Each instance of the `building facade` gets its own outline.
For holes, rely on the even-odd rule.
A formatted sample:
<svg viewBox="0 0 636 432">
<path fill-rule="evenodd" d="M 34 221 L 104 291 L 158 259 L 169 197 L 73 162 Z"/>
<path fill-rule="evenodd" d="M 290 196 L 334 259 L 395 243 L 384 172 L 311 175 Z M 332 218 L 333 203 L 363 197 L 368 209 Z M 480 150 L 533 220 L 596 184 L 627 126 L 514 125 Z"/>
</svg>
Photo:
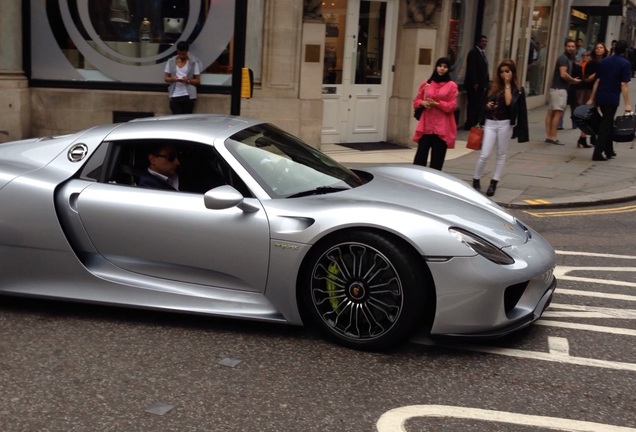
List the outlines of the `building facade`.
<svg viewBox="0 0 636 432">
<path fill-rule="evenodd" d="M 556 57 L 561 53 L 565 37 L 583 38 L 587 47 L 597 41 L 624 38 L 631 42 L 635 33 L 632 0 L 329 0 L 246 0 L 246 10 L 236 15 L 236 0 L 46 0 L 3 0 L 0 15 L 0 32 L 5 36 L 0 57 L 1 129 L 9 130 L 9 136 L 0 135 L 0 140 L 67 133 L 96 125 L 142 116 L 168 114 L 167 86 L 163 81 L 164 62 L 174 54 L 177 40 L 191 41 L 191 53 L 199 59 L 203 73 L 195 112 L 229 114 L 233 108 L 232 92 L 236 68 L 244 65 L 235 42 L 238 23 L 245 25 L 244 64 L 254 72 L 253 98 L 240 100 L 240 114 L 269 121 L 297 135 L 315 147 L 328 143 L 388 141 L 408 145 L 414 128 L 411 101 L 421 81 L 431 76 L 436 59 L 445 55 L 452 60 L 451 76 L 462 88 L 467 54 L 482 33 L 490 40 L 486 51 L 492 76 L 499 61 L 510 57 L 516 62 L 528 95 L 529 108 L 545 104 Z M 458 124 L 463 124 L 465 102 L 460 94 Z"/>
</svg>

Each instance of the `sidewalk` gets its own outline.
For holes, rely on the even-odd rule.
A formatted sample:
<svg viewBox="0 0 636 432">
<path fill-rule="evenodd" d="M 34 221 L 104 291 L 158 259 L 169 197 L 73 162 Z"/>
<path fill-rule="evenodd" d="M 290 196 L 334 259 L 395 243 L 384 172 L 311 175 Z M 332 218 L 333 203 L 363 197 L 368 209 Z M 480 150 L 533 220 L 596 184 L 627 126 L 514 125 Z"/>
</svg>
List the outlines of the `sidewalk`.
<svg viewBox="0 0 636 432">
<path fill-rule="evenodd" d="M 544 121 L 547 109 L 547 104 L 528 111 L 530 138 L 528 143 L 520 144 L 515 140 L 511 141 L 503 176 L 500 180 L 493 200 L 505 208 L 551 208 L 606 204 L 636 199 L 636 149 L 632 143 L 615 143 L 616 158 L 606 161 L 591 161 L 593 148 L 577 148 L 576 144 L 580 130 L 571 128 L 570 111 L 566 111 L 563 130 L 558 131 L 558 139 L 566 145 L 554 145 L 545 143 L 545 130 Z M 347 165 L 389 163 L 412 163 L 416 147 L 381 150 L 356 150 L 340 145 L 328 144 L 322 146 L 322 150 L 335 160 Z M 479 153 L 465 148 L 468 131 L 459 130 L 455 149 L 448 149 L 443 171 L 472 184 L 472 177 Z M 481 182 L 483 191 L 488 187 L 496 159 L 494 153 L 490 158 Z M 630 101 L 633 107 L 636 100 L 636 86 L 630 86 Z M 623 115 L 622 98 L 617 115 Z"/>
</svg>

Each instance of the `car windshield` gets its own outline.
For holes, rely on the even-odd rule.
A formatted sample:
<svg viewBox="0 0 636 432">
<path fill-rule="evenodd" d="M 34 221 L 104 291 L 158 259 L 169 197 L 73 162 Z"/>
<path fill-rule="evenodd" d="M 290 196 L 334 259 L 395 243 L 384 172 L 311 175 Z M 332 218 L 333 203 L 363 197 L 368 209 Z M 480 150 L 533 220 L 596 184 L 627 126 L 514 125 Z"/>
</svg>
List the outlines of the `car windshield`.
<svg viewBox="0 0 636 432">
<path fill-rule="evenodd" d="M 319 151 L 304 143 L 295 137 L 270 124 L 261 124 L 243 130 L 233 135 L 225 143 L 229 150 L 272 197 L 281 198 L 289 198 L 335 192 L 363 185 L 364 181 L 353 172 Z"/>
</svg>

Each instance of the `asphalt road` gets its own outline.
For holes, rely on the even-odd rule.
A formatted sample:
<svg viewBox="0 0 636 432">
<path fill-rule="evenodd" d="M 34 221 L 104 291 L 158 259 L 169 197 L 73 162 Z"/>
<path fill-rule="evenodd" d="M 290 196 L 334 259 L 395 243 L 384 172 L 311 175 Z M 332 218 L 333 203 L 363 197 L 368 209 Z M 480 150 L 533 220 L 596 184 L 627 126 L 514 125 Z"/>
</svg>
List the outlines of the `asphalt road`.
<svg viewBox="0 0 636 432">
<path fill-rule="evenodd" d="M 547 315 L 530 328 L 505 339 L 479 343 L 460 342 L 431 345 L 418 338 L 391 353 L 368 353 L 349 350 L 332 344 L 307 329 L 230 320 L 27 299 L 0 298 L 0 431 L 381 431 L 526 431 L 555 430 L 636 431 L 636 294 L 636 255 L 633 245 L 635 202 L 598 209 L 526 212 L 514 211 L 519 217 L 542 233 L 558 251 L 559 287 Z"/>
</svg>

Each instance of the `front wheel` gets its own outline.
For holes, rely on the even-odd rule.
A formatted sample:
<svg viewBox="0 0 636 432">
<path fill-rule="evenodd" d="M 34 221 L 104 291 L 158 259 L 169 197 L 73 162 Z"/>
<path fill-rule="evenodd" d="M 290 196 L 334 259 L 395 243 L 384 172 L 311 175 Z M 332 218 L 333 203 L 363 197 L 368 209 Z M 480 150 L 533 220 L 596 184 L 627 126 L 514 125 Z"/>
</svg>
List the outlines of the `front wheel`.
<svg viewBox="0 0 636 432">
<path fill-rule="evenodd" d="M 422 260 L 414 253 L 387 236 L 368 232 L 355 232 L 341 235 L 317 247 L 308 258 L 308 265 L 304 267 L 306 274 L 301 280 L 300 293 L 304 309 L 323 330 L 340 344 L 357 349 L 380 350 L 389 348 L 405 340 L 424 313 L 429 280 Z"/>
</svg>

